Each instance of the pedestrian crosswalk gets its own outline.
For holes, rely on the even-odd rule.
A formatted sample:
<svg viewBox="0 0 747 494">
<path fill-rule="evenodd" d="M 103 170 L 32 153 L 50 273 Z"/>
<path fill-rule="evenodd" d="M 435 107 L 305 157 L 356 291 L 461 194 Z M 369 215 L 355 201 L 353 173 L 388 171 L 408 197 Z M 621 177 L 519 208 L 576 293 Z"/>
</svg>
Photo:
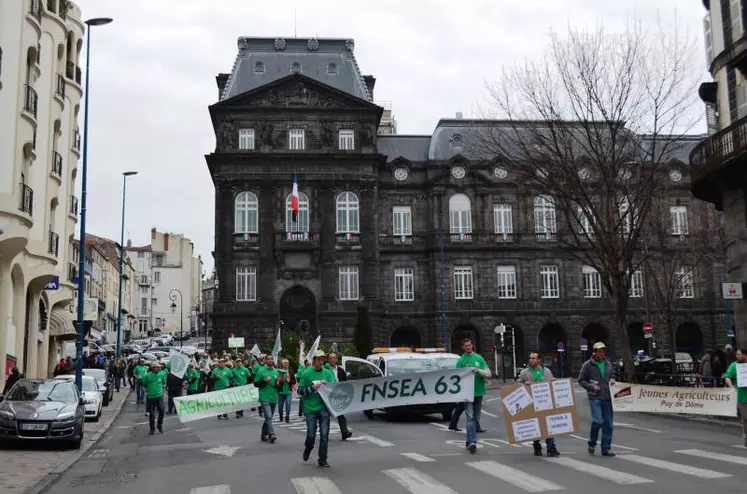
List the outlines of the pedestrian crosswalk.
<svg viewBox="0 0 747 494">
<path fill-rule="evenodd" d="M 533 458 L 524 455 L 496 456 L 467 455 L 458 459 L 454 455 L 438 457 L 416 452 L 404 452 L 395 454 L 390 458 L 403 463 L 389 464 L 384 468 L 351 477 L 348 467 L 313 470 L 318 475 L 293 478 L 284 486 L 272 486 L 271 490 L 279 494 L 339 494 L 356 491 L 355 487 L 361 482 L 377 486 L 377 491 L 395 494 L 468 494 L 489 486 L 495 491 L 518 493 L 532 493 L 591 490 L 601 482 L 623 486 L 659 483 L 669 485 L 673 476 L 678 479 L 685 475 L 689 482 L 702 483 L 703 488 L 728 491 L 742 486 L 739 467 L 747 465 L 747 456 L 728 454 L 697 449 L 671 451 L 667 455 L 653 454 L 646 456 L 634 453 L 622 453 L 614 458 L 570 456 Z M 194 487 L 189 494 L 232 494 L 230 486 L 217 485 L 210 487 Z"/>
</svg>

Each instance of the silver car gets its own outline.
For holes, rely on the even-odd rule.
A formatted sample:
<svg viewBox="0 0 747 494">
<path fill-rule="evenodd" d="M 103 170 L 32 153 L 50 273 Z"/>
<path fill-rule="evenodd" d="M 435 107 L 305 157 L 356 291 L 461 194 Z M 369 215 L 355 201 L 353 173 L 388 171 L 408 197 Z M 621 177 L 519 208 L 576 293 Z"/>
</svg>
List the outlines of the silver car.
<svg viewBox="0 0 747 494">
<path fill-rule="evenodd" d="M 7 395 L 0 397 L 0 441 L 63 441 L 69 443 L 72 448 L 79 449 L 83 440 L 85 413 L 85 404 L 74 383 L 69 381 L 50 380 L 20 379 L 9 391 Z"/>
</svg>

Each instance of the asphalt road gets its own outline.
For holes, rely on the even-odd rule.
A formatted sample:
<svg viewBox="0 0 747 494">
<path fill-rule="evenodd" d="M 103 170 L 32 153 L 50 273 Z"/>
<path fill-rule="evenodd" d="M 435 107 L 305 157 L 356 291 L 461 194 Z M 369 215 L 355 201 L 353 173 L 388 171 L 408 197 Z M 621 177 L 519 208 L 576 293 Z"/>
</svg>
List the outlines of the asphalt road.
<svg viewBox="0 0 747 494">
<path fill-rule="evenodd" d="M 439 417 L 402 419 L 389 423 L 381 415 L 370 421 L 360 413 L 348 418 L 355 437 L 342 443 L 336 422 L 330 435 L 330 468 L 317 468 L 315 451 L 307 464 L 301 460 L 305 427 L 295 413 L 291 425 L 276 425 L 278 440 L 274 445 L 260 443 L 260 417 L 247 411 L 246 418 L 221 421 L 208 419 L 182 425 L 176 418 L 166 419 L 164 435 L 149 436 L 142 407 L 128 403 L 108 434 L 47 491 L 53 494 L 106 494 L 158 492 L 172 494 L 228 494 L 270 492 L 274 494 L 468 494 L 479 494 L 499 491 L 504 494 L 553 491 L 586 492 L 602 490 L 608 494 L 656 494 L 669 492 L 701 494 L 706 489 L 720 494 L 745 493 L 747 452 L 742 446 L 738 428 L 639 414 L 617 414 L 613 450 L 619 454 L 614 459 L 588 455 L 584 438 L 590 422 L 585 396 L 577 391 L 582 431 L 578 436 L 558 438 L 559 458 L 534 458 L 530 445 L 508 445 L 497 391 L 491 391 L 485 402 L 479 450 L 474 456 L 464 450 L 464 433 L 449 432 Z"/>
</svg>

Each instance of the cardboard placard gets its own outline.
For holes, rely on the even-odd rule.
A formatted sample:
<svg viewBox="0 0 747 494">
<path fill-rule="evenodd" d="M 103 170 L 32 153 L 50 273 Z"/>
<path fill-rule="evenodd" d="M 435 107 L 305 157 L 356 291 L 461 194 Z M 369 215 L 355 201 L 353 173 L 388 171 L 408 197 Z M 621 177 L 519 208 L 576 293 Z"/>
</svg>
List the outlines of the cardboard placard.
<svg viewBox="0 0 747 494">
<path fill-rule="evenodd" d="M 501 388 L 501 392 L 508 439 L 511 444 L 529 441 L 539 440 L 576 433 L 580 430 L 578 413 L 576 407 L 571 379 L 556 379 L 552 381 L 512 385 Z"/>
</svg>

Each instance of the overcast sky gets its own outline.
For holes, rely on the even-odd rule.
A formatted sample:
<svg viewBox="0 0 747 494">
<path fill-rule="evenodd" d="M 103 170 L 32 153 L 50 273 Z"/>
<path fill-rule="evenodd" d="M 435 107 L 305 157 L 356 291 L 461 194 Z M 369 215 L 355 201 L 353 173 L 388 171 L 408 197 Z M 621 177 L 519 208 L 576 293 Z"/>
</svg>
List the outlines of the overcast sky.
<svg viewBox="0 0 747 494">
<path fill-rule="evenodd" d="M 206 107 L 217 100 L 216 73 L 230 71 L 237 52 L 236 39 L 241 36 L 279 37 L 355 38 L 355 55 L 363 73 L 376 76 L 375 100 L 392 104 L 400 134 L 430 134 L 439 119 L 462 111 L 465 117 L 481 115 L 487 103 L 486 83 L 497 80 L 503 67 L 526 58 L 538 59 L 546 48 L 549 30 L 564 32 L 568 24 L 593 26 L 601 21 L 610 30 L 618 29 L 631 15 L 655 26 L 657 15 L 672 20 L 677 14 L 698 41 L 700 69 L 706 75 L 701 23 L 706 12 L 700 0 L 465 0 L 458 2 L 439 0 L 380 0 L 369 2 L 345 0 L 287 1 L 226 0 L 75 0 L 86 18 L 102 16 L 115 18 L 113 24 L 93 29 L 92 48 L 90 134 L 88 188 L 88 232 L 118 240 L 120 228 L 122 171 L 134 170 L 141 173 L 128 179 L 126 235 L 135 245 L 149 242 L 151 229 L 184 234 L 192 240 L 209 276 L 213 265 L 214 231 L 214 188 L 203 157 L 214 149 L 215 139 Z"/>
</svg>

